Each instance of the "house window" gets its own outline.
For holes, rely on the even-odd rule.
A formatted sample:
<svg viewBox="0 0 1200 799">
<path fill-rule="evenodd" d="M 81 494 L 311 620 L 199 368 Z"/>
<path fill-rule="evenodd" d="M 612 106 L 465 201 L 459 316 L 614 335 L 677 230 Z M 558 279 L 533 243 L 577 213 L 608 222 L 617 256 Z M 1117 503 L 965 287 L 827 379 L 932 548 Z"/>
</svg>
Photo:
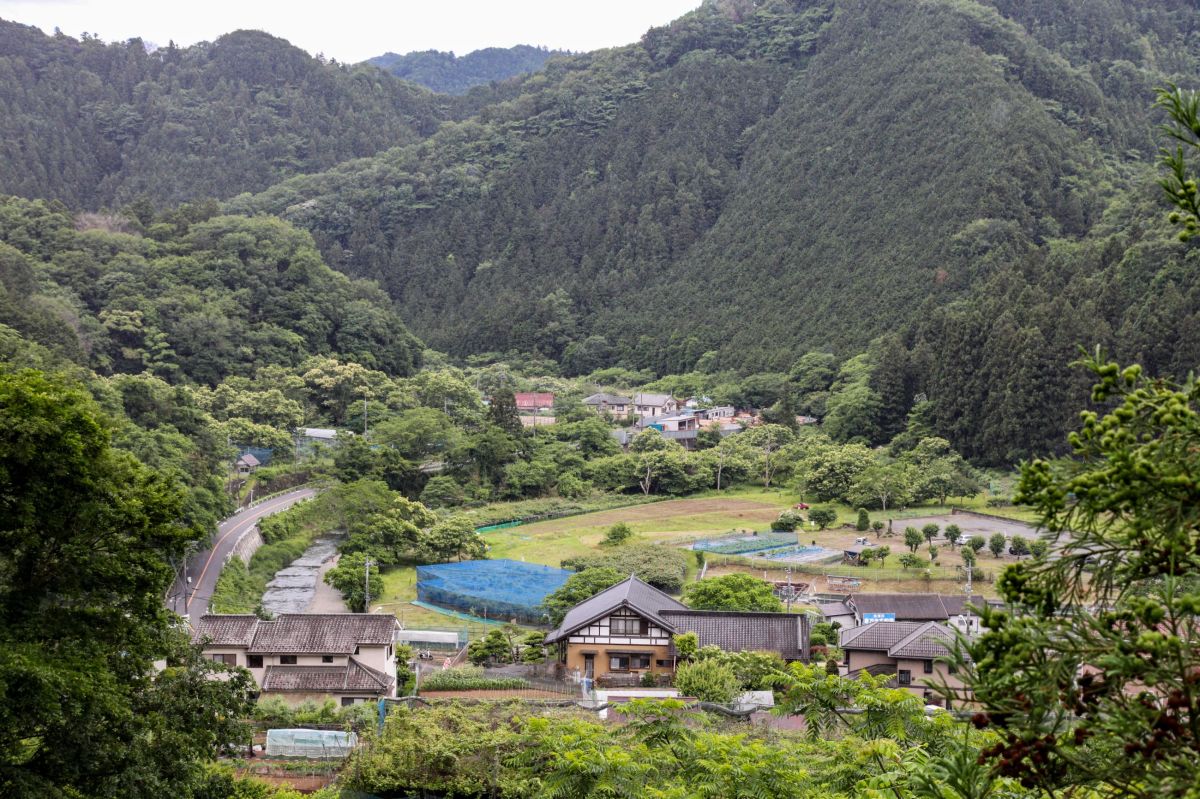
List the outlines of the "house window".
<svg viewBox="0 0 1200 799">
<path fill-rule="evenodd" d="M 212 654 L 208 657 L 214 662 L 221 663 L 231 666 L 236 666 L 236 654 Z"/>
<path fill-rule="evenodd" d="M 296 665 L 297 661 L 297 656 L 293 655 L 279 655 L 279 661 L 280 665 Z"/>
<path fill-rule="evenodd" d="M 341 697 L 341 706 L 346 707 L 354 705 L 356 703 L 356 699 L 352 697 Z"/>
<path fill-rule="evenodd" d="M 360 646 L 356 645 L 354 652 L 355 656 L 360 654 Z"/>
<path fill-rule="evenodd" d="M 923 663 L 923 673 L 928 674 L 933 674 L 933 660 L 925 660 Z"/>
<path fill-rule="evenodd" d="M 631 635 L 635 636 L 646 635 L 648 631 L 648 623 L 639 617 L 612 617 L 610 620 L 610 635 Z"/>
<path fill-rule="evenodd" d="M 912 684 L 911 672 L 908 670 L 898 670 L 898 685 L 907 686 Z"/>
<path fill-rule="evenodd" d="M 947 666 L 949 674 L 956 674 L 957 670 L 956 666 L 952 662 Z"/>
<path fill-rule="evenodd" d="M 334 657 L 331 655 L 322 655 L 322 663 L 331 664 L 334 662 Z"/>
<path fill-rule="evenodd" d="M 642 670 L 649 669 L 651 658 L 649 653 L 622 653 L 610 655 L 610 670 L 615 672 L 619 671 Z"/>
<path fill-rule="evenodd" d="M 263 668 L 263 655 L 248 655 L 248 667 L 252 669 Z"/>
</svg>

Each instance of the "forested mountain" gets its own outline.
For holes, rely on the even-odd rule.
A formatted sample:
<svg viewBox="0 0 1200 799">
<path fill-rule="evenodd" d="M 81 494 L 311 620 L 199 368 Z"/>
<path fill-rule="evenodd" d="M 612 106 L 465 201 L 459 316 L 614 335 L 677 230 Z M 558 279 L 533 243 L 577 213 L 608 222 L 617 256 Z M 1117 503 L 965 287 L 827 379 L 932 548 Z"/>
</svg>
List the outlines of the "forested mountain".
<svg viewBox="0 0 1200 799">
<path fill-rule="evenodd" d="M 1188 248 L 1172 243 L 1153 200 L 1157 141 L 1151 104 L 1155 85 L 1197 74 L 1200 13 L 1182 0 L 1129 4 L 1113 0 L 1025 2 L 960 0 L 723 0 L 711 3 L 625 48 L 550 61 L 541 73 L 471 95 L 479 114 L 419 143 L 288 182 L 230 205 L 234 210 L 277 213 L 312 231 L 331 265 L 377 279 L 399 300 L 405 319 L 432 345 L 458 354 L 535 349 L 578 373 L 618 363 L 667 375 L 692 369 L 785 372 L 805 350 L 830 350 L 842 359 L 872 348 L 881 440 L 902 427 L 913 397 L 923 393 L 933 402 L 932 423 L 975 457 L 998 462 L 1059 440 L 1070 409 L 1083 399 L 1065 368 L 1080 346 L 1102 345 L 1176 374 L 1197 362 L 1191 344 L 1163 331 L 1200 326 L 1200 293 Z"/>
<path fill-rule="evenodd" d="M 484 48 L 458 57 L 454 53 L 433 50 L 412 52 L 402 55 L 390 52 L 370 59 L 366 62 L 402 79 L 416 83 L 438 93 L 461 95 L 473 87 L 539 70 L 549 58 L 567 52 L 526 45 L 518 45 L 508 48 Z"/>
<path fill-rule="evenodd" d="M 371 70 L 322 64 L 260 34 L 237 33 L 209 45 L 147 56 L 140 47 L 44 37 L 14 25 L 3 29 L 24 48 L 3 62 L 26 70 L 12 84 L 37 89 L 9 107 L 34 109 L 15 122 L 31 154 L 1 174 L 26 194 L 130 200 L 152 184 L 160 197 L 223 194 L 229 214 L 275 214 L 310 232 L 327 263 L 349 275 L 374 279 L 395 299 L 403 319 L 432 347 L 463 357 L 498 352 L 538 353 L 575 375 L 615 366 L 663 375 L 704 372 L 709 383 L 755 377 L 741 395 L 834 418 L 843 435 L 883 443 L 916 420 L 977 460 L 1001 463 L 1058 443 L 1085 391 L 1066 367 L 1082 347 L 1102 346 L 1162 374 L 1182 374 L 1197 363 L 1200 299 L 1193 247 L 1173 241 L 1157 201 L 1153 88 L 1171 79 L 1187 83 L 1200 66 L 1200 12 L 1186 0 L 1154 0 L 1133 5 L 1115 0 L 713 0 L 628 47 L 550 59 L 539 72 L 475 88 L 462 98 L 434 97 Z M 204 119 L 246 106 L 283 125 L 295 147 L 283 166 L 258 152 L 277 137 L 234 125 L 246 146 L 201 140 L 231 131 L 229 123 L 187 127 L 191 151 L 163 138 L 174 128 L 146 115 L 144 137 L 71 157 L 30 133 L 41 122 L 76 138 L 97 135 L 95 99 L 38 106 L 27 99 L 52 90 L 55 71 L 70 75 L 70 90 L 98 83 L 134 108 L 182 69 L 194 88 L 161 94 L 171 109 L 186 96 Z M 292 123 L 259 93 L 238 106 L 263 73 L 276 94 L 306 104 L 327 85 L 366 105 L 362 116 L 339 114 L 327 148 L 296 144 Z M 119 151 L 120 158 L 94 189 L 54 165 L 97 172 L 88 159 Z M 150 74 L 142 83 L 86 77 L 125 73 Z M 76 110 L 90 116 L 84 127 L 56 121 Z M 70 73 L 63 60 L 111 65 Z M 172 174 L 175 161 L 184 164 L 178 183 L 145 177 Z M 813 382 L 806 351 L 828 372 Z M 189 179 L 209 157 L 222 167 Z M 257 193 L 271 176 L 300 173 Z"/>
<path fill-rule="evenodd" d="M 240 31 L 187 48 L 171 46 L 149 52 L 141 40 L 109 44 L 87 37 L 80 41 L 61 35 L 47 36 L 35 28 L 0 20 L 0 192 L 60 200 L 75 208 L 90 209 L 145 197 L 161 205 L 260 190 L 290 175 L 324 169 L 346 160 L 416 140 L 432 131 L 445 113 L 442 102 L 426 91 L 367 67 L 324 63 L 280 39 L 256 31 Z"/>
</svg>

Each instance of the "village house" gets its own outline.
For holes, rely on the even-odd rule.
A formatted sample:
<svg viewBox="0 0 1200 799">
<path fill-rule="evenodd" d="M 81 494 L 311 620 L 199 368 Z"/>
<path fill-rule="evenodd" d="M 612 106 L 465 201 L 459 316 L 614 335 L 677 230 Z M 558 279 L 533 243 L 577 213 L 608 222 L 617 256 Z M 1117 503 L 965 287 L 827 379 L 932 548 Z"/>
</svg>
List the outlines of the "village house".
<svg viewBox="0 0 1200 799">
<path fill-rule="evenodd" d="M 728 651 L 774 651 L 787 661 L 807 660 L 810 623 L 806 615 L 691 610 L 665 593 L 633 576 L 570 608 L 560 625 L 545 637 L 546 644 L 556 652 L 560 670 L 567 676 L 596 681 L 600 684 L 633 684 L 645 674 L 673 675 L 677 656 L 672 636 L 694 631 L 700 646 L 714 645 Z"/>
<path fill-rule="evenodd" d="M 945 662 L 957 634 L 947 626 L 936 622 L 877 621 L 841 631 L 839 645 L 844 654 L 848 676 L 855 677 L 865 672 L 875 675 L 894 675 L 888 683 L 890 687 L 904 688 L 930 703 L 941 702 L 934 686 L 944 685 L 956 690 L 964 688 L 953 665 Z"/>
<path fill-rule="evenodd" d="M 250 614 L 212 614 L 202 616 L 195 625 L 191 639 L 202 646 L 203 655 L 211 660 L 249 669 L 263 696 L 277 696 L 294 705 L 307 700 L 322 701 L 332 696 L 345 706 L 382 697 L 394 697 L 396 692 L 395 640 L 401 626 L 393 615 L 345 614 L 282 614 L 269 622 Z"/>
<path fill-rule="evenodd" d="M 986 601 L 982 595 L 945 595 L 930 593 L 854 593 L 847 597 L 846 604 L 853 613 L 857 626 L 874 621 L 907 622 L 935 622 L 954 626 L 969 634 L 979 632 L 979 616 L 969 610 L 968 605 L 983 607 Z"/>
<path fill-rule="evenodd" d="M 555 396 L 552 392 L 519 392 L 514 394 L 515 403 L 518 413 L 534 415 L 552 412 Z"/>
<path fill-rule="evenodd" d="M 674 413 L 679 410 L 679 402 L 669 394 L 651 393 L 636 393 L 632 399 L 633 411 L 639 418 L 662 416 Z"/>
<path fill-rule="evenodd" d="M 243 475 L 247 475 L 256 470 L 261 464 L 260 460 L 252 453 L 248 452 L 240 455 L 236 462 L 236 467 L 239 474 Z"/>
<path fill-rule="evenodd" d="M 628 398 L 617 395 L 602 392 L 591 395 L 583 400 L 582 404 L 599 414 L 607 414 L 617 417 L 622 417 L 630 414 L 632 407 L 632 400 Z"/>
</svg>

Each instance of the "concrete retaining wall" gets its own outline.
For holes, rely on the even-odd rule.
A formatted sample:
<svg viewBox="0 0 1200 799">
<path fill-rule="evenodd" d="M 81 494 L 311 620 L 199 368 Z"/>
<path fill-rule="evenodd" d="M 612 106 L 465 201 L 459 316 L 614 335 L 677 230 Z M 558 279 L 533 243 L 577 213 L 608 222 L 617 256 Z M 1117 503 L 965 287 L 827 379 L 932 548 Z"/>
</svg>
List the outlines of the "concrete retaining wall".
<svg viewBox="0 0 1200 799">
<path fill-rule="evenodd" d="M 241 559 L 244 564 L 248 565 L 250 560 L 253 555 L 264 543 L 257 526 L 253 526 L 243 533 L 231 551 L 230 558 L 236 557 Z"/>
</svg>

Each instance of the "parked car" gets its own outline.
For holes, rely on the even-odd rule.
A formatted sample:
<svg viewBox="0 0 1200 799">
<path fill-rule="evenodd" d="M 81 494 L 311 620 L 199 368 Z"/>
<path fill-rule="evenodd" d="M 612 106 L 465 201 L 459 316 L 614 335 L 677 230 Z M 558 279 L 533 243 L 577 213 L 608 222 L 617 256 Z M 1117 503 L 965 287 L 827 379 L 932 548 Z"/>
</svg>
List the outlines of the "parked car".
<svg viewBox="0 0 1200 799">
<path fill-rule="evenodd" d="M 793 505 L 793 509 L 803 510 L 807 510 L 811 507 L 806 503 L 801 502 Z"/>
</svg>

